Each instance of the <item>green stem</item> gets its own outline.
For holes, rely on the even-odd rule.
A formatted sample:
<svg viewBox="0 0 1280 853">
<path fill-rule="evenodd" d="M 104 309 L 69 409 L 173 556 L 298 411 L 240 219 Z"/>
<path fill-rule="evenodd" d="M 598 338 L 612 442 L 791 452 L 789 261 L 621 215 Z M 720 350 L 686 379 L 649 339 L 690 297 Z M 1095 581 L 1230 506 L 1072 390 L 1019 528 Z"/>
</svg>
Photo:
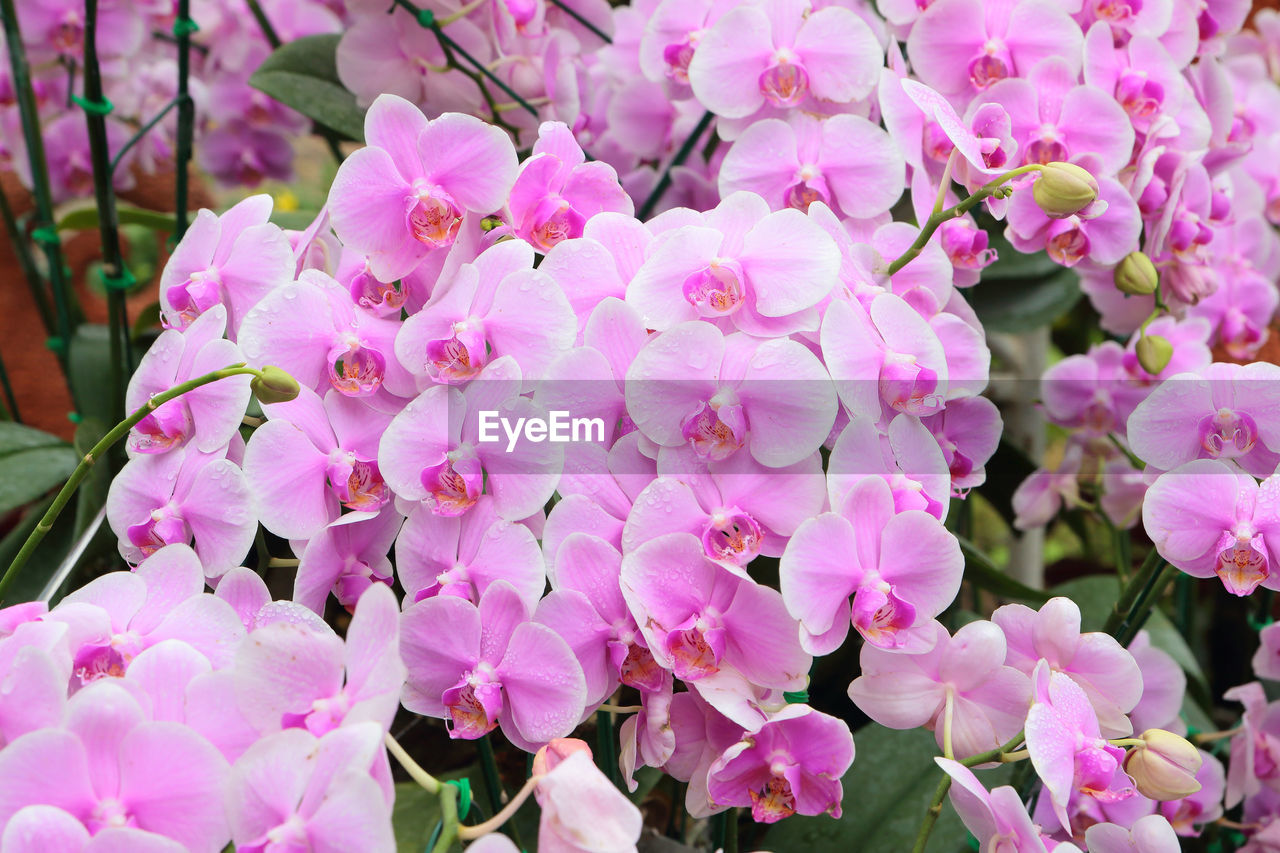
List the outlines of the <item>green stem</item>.
<svg viewBox="0 0 1280 853">
<path fill-rule="evenodd" d="M 1127 647 L 1142 628 L 1168 585 L 1181 574 L 1179 569 L 1162 561 L 1163 570 L 1157 573 L 1129 614 L 1118 628 L 1114 636 L 1122 646 Z"/>
<path fill-rule="evenodd" d="M 1137 572 L 1132 576 L 1119 597 L 1103 628 L 1104 632 L 1116 636 L 1118 630 L 1128 617 L 1145 588 L 1154 583 L 1160 566 L 1163 562 L 1156 550 L 1152 549 L 1147 555 Z"/>
<path fill-rule="evenodd" d="M 191 50 L 191 35 L 194 23 L 190 17 L 190 0 L 177 0 L 176 29 L 178 75 L 176 99 L 178 114 L 175 160 L 175 241 L 180 241 L 188 228 L 189 165 L 191 160 L 195 118 L 194 102 L 189 93 Z"/>
<path fill-rule="evenodd" d="M 0 387 L 2 387 L 5 399 L 5 406 L 10 420 L 20 423 L 22 423 L 15 394 L 11 385 L 8 372 L 1 357 L 0 359 Z"/>
<path fill-rule="evenodd" d="M 726 823 L 725 842 L 723 847 L 724 853 L 738 853 L 738 811 L 736 807 L 729 810 Z"/>
<path fill-rule="evenodd" d="M 152 130 L 178 103 L 176 98 L 169 100 L 161 110 L 144 124 L 125 143 L 111 160 L 110 168 L 113 175 L 126 154 Z"/>
<path fill-rule="evenodd" d="M 597 710 L 596 716 L 597 726 L 597 760 L 600 768 L 615 786 L 619 785 L 619 771 L 616 753 L 614 735 L 614 716 L 612 712 L 605 710 Z"/>
<path fill-rule="evenodd" d="M 145 404 L 110 430 L 83 458 L 25 542 L 0 579 L 0 602 L 3 602 L 5 594 L 38 545 L 51 529 L 58 516 L 68 503 L 79 485 L 87 476 L 94 465 L 107 451 L 145 417 L 165 403 L 195 389 L 219 380 L 239 375 L 260 375 L 261 371 L 240 363 L 192 379 L 154 396 Z"/>
<path fill-rule="evenodd" d="M 35 204 L 37 240 L 46 258 L 55 311 L 56 353 L 65 371 L 72 324 L 70 295 L 60 241 L 55 230 L 52 196 L 46 155 L 29 65 L 13 0 L 0 0 L 0 16 L 3 20 L 15 99 L 18 107 L 31 175 L 32 189 Z"/>
<path fill-rule="evenodd" d="M 643 221 L 649 218 L 660 199 L 670 186 L 672 181 L 672 170 L 684 164 L 696 146 L 698 141 L 711 125 L 714 118 L 713 112 L 707 111 L 702 117 L 690 135 L 686 139 L 671 161 L 668 163 L 655 186 L 636 213 L 636 218 Z"/>
<path fill-rule="evenodd" d="M 384 738 L 385 746 L 410 777 L 414 781 L 429 794 L 440 794 L 443 788 L 450 787 L 441 783 L 422 768 L 389 733 Z"/>
<path fill-rule="evenodd" d="M 940 225 L 947 221 L 961 216 L 983 200 L 991 196 L 1006 182 L 1018 176 L 1043 169 L 1040 164 L 1031 164 L 1010 171 L 990 181 L 953 207 L 932 213 L 929 217 L 914 243 L 898 258 L 889 265 L 887 272 L 890 276 L 897 272 L 920 254 Z"/>
<path fill-rule="evenodd" d="M 431 853 L 446 853 L 456 841 L 459 827 L 459 821 L 457 811 L 457 802 L 458 790 L 452 785 L 442 785 L 439 791 L 441 813 L 442 831 Z"/>
<path fill-rule="evenodd" d="M 607 44 L 612 44 L 612 38 L 583 16 L 564 2 L 564 0 L 548 0 L 555 6 L 606 43 Z"/>
<path fill-rule="evenodd" d="M 258 0 L 247 0 L 249 8 L 258 25 L 269 45 L 273 50 L 281 46 L 282 42 Z"/>
<path fill-rule="evenodd" d="M 477 741 L 477 745 L 481 760 L 481 769 L 486 791 L 489 801 L 489 814 L 496 814 L 502 807 L 504 803 L 503 792 L 500 778 L 497 769 L 495 757 L 489 737 L 486 735 Z"/>
<path fill-rule="evenodd" d="M 124 359 L 128 341 L 127 316 L 125 312 L 123 287 L 126 281 L 107 132 L 106 116 L 110 106 L 104 95 L 96 46 L 98 0 L 85 0 L 84 56 L 84 104 L 90 147 L 90 154 L 103 257 L 103 278 L 108 304 L 109 334 L 109 389 L 111 405 L 110 416 L 113 420 L 124 416 Z"/>
</svg>

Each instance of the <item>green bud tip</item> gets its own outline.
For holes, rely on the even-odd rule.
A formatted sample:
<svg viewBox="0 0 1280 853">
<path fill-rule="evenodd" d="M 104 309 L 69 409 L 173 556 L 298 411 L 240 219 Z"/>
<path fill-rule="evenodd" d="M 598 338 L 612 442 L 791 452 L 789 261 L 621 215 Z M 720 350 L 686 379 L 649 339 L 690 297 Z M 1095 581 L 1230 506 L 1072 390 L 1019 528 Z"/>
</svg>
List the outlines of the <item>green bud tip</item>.
<svg viewBox="0 0 1280 853">
<path fill-rule="evenodd" d="M 296 380 L 285 371 L 277 367 L 268 365 L 263 368 L 258 375 L 251 381 L 251 388 L 254 394 L 261 403 L 267 404 L 287 402 L 295 399 L 299 393 L 299 386 Z"/>
<path fill-rule="evenodd" d="M 1136 352 L 1139 363 L 1143 369 L 1153 376 L 1159 374 L 1168 366 L 1174 351 L 1173 346 L 1167 338 L 1157 335 L 1143 335 L 1139 340 L 1136 346 Z"/>
<path fill-rule="evenodd" d="M 1097 199 L 1099 190 L 1097 182 L 1087 170 L 1073 164 L 1064 162 L 1051 162 L 1043 167 L 1032 188 L 1034 200 L 1044 213 L 1052 218 L 1065 218 L 1081 212 Z"/>
<path fill-rule="evenodd" d="M 1140 251 L 1134 251 L 1121 260 L 1114 270 L 1114 284 L 1119 291 L 1128 295 L 1142 296 L 1154 293 L 1158 287 L 1159 277 L 1156 267 L 1147 255 Z"/>
</svg>

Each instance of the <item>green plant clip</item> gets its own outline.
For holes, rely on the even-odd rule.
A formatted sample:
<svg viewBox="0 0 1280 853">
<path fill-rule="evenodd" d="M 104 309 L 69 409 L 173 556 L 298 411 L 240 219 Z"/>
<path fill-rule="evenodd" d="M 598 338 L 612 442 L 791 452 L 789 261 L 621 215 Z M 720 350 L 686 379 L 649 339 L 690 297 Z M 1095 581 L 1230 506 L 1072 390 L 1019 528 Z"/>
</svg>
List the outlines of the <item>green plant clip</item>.
<svg viewBox="0 0 1280 853">
<path fill-rule="evenodd" d="M 81 413 L 75 411 L 67 412 L 67 417 L 70 422 L 74 424 L 80 424 L 83 420 Z"/>
<path fill-rule="evenodd" d="M 193 34 L 199 30 L 199 25 L 192 19 L 188 17 L 175 19 L 172 30 L 174 35 L 179 38 Z"/>
<path fill-rule="evenodd" d="M 472 796 L 469 778 L 465 778 L 458 780 L 447 780 L 445 784 L 453 786 L 458 789 L 459 793 L 458 814 L 459 821 L 465 819 L 469 812 L 472 802 Z"/>
<path fill-rule="evenodd" d="M 422 28 L 433 29 L 436 25 L 434 11 L 429 9 L 419 9 L 416 14 L 417 21 Z"/>
<path fill-rule="evenodd" d="M 120 274 L 116 276 L 108 276 L 105 271 L 105 268 L 99 270 L 98 275 L 105 289 L 109 291 L 129 291 L 138 283 L 135 277 L 127 266 L 122 266 Z"/>
<path fill-rule="evenodd" d="M 60 245 L 60 239 L 56 229 L 52 226 L 42 226 L 34 229 L 31 233 L 32 240 L 37 243 L 50 246 L 55 245 Z"/>
<path fill-rule="evenodd" d="M 104 96 L 101 100 L 95 101 L 91 101 L 78 95 L 72 94 L 70 97 L 71 101 L 79 106 L 88 114 L 99 116 L 107 116 L 113 111 L 114 107 L 111 101 Z"/>
<path fill-rule="evenodd" d="M 45 340 L 46 348 L 57 353 L 65 353 L 67 348 L 66 340 L 61 337 L 57 336 L 51 336 Z"/>
<path fill-rule="evenodd" d="M 796 691 L 792 692 L 784 692 L 784 699 L 790 703 L 806 703 L 809 699 L 809 695 L 807 691 Z"/>
</svg>

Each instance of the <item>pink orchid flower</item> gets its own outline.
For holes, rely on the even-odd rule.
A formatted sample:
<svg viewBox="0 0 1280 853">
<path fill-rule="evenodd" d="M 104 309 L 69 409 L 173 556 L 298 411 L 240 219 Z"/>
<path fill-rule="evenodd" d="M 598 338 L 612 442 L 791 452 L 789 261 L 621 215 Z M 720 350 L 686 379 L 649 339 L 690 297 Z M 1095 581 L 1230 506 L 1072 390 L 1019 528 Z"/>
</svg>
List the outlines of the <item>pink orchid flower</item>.
<svg viewBox="0 0 1280 853">
<path fill-rule="evenodd" d="M 382 281 L 391 282 L 411 272 L 429 253 L 452 245 L 466 213 L 487 214 L 503 207 L 514 181 L 517 167 L 514 147 L 505 132 L 468 115 L 450 112 L 430 121 L 412 103 L 392 94 L 379 95 L 365 115 L 366 147 L 346 158 L 334 179 L 328 202 L 334 229 L 344 244 L 368 255 L 371 271 Z"/>
<path fill-rule="evenodd" d="M 293 539 L 309 539 L 338 518 L 343 507 L 359 512 L 375 512 L 390 501 L 392 496 L 377 463 L 378 442 L 392 418 L 363 402 L 331 389 L 322 400 L 311 388 L 301 387 L 295 400 L 262 406 L 268 420 L 254 431 L 245 449 L 244 472 L 258 516 L 265 527 L 276 535 Z"/>
<path fill-rule="evenodd" d="M 700 318 L 758 336 L 771 338 L 817 327 L 816 307 L 835 285 L 839 264 L 838 248 L 820 226 L 798 210 L 786 209 L 771 212 L 765 200 L 749 192 L 732 194 L 696 222 L 673 229 L 656 242 L 626 289 L 626 301 L 640 313 L 646 326 L 663 332 L 683 322 Z"/>
<path fill-rule="evenodd" d="M 933 515 L 917 510 L 896 511 L 890 486 L 880 477 L 866 477 L 850 490 L 836 512 L 826 512 L 802 524 L 789 542 L 780 566 L 782 596 L 789 612 L 800 622 L 802 644 L 814 654 L 827 654 L 842 645 L 851 624 L 872 645 L 899 651 L 925 651 L 936 641 L 932 620 L 955 599 L 964 565 L 958 544 Z"/>
<path fill-rule="evenodd" d="M 422 505 L 415 507 L 396 540 L 397 575 L 405 589 L 409 601 L 415 602 L 438 595 L 452 595 L 478 603 L 488 586 L 499 579 L 510 583 L 530 610 L 536 606 L 547 584 L 543 554 L 532 531 L 523 524 L 508 522 L 497 515 L 494 498 L 482 494 L 473 508 L 462 516 L 443 516 Z"/>
<path fill-rule="evenodd" d="M 235 435 L 250 397 L 250 376 L 229 377 L 193 390 L 162 405 L 144 417 L 131 431 L 127 446 L 131 454 L 160 453 L 182 446 L 190 439 L 202 452 L 214 452 L 225 446 Z M 197 318 L 184 330 L 170 329 L 162 333 L 144 355 L 129 383 L 125 400 L 126 410 L 138 410 L 153 396 L 188 380 L 244 361 L 235 343 L 222 339 L 227 317 L 225 306 L 215 305 Z"/>
<path fill-rule="evenodd" d="M 767 467 L 776 468 L 794 464 L 814 453 L 827 437 L 836 416 L 836 394 L 826 370 L 809 349 L 790 339 L 759 340 L 740 332 L 726 336 L 711 323 L 692 321 L 679 324 L 647 341 L 626 373 L 626 408 L 639 430 L 655 443 L 667 447 L 689 445 L 700 456 L 720 461 L 743 449 Z"/>
<path fill-rule="evenodd" d="M 739 5 L 722 16 L 701 36 L 688 65 L 688 78 L 697 99 L 715 114 L 728 118 L 746 118 L 767 105 L 782 109 L 804 105 L 812 99 L 842 103 L 866 97 L 874 87 L 883 51 L 870 28 L 856 13 L 836 5 L 814 10 L 809 0 L 772 0 L 758 5 Z"/>
<path fill-rule="evenodd" d="M 299 282 L 284 285 L 262 299 L 245 317 L 238 337 L 248 362 L 254 366 L 275 365 L 289 372 L 300 384 L 321 393 L 330 387 L 347 396 L 368 397 L 383 389 L 400 397 L 411 397 L 417 389 L 412 377 L 395 359 L 394 348 L 400 322 L 381 318 L 356 307 L 348 291 L 327 275 L 314 269 L 302 272 Z"/>
<path fill-rule="evenodd" d="M 779 690 L 794 690 L 803 687 L 811 658 L 800 647 L 795 621 L 788 615 L 781 596 L 774 590 L 741 577 L 706 558 L 702 542 L 690 533 L 672 533 L 650 540 L 622 558 L 621 591 L 655 661 L 697 689 L 702 680 L 730 672 L 757 686 Z M 707 701 L 717 705 L 717 699 L 705 692 Z"/>
<path fill-rule="evenodd" d="M 8 822 L 19 810 L 32 805 L 55 806 L 81 823 L 89 834 L 130 827 L 165 836 L 198 853 L 218 853 L 230 839 L 220 795 L 228 772 L 227 762 L 210 743 L 185 725 L 148 720 L 142 704 L 125 688 L 110 680 L 91 685 L 70 698 L 63 726 L 25 733 L 0 752 L 0 772 L 9 783 L 0 793 L 0 825 Z M 52 824 L 65 834 L 65 819 Z M 49 825 L 42 819 L 36 825 Z"/>
<path fill-rule="evenodd" d="M 509 207 L 515 233 L 543 254 L 564 240 L 583 236 L 585 222 L 605 211 L 631 216 L 634 211 L 633 203 L 618 183 L 617 175 L 612 166 L 600 161 L 587 162 L 581 148 L 568 127 L 562 122 L 545 122 L 541 126 L 529 160 L 522 165 L 510 193 Z"/>
<path fill-rule="evenodd" d="M 1196 459 L 1224 460 L 1257 477 L 1269 476 L 1280 462 L 1280 420 L 1272 413 L 1280 398 L 1280 367 L 1263 362 L 1246 365 L 1215 363 L 1193 373 L 1181 373 L 1166 380 L 1135 408 L 1129 419 L 1129 441 L 1135 454 L 1153 467 L 1167 471 Z"/>
<path fill-rule="evenodd" d="M 216 578 L 240 563 L 251 547 L 258 519 L 249 509 L 252 500 L 250 488 L 240 468 L 221 453 L 205 454 L 190 446 L 162 455 L 138 456 L 127 464 L 111 483 L 107 500 L 107 521 L 119 539 L 120 554 L 135 564 L 168 544 L 190 544 L 194 537 L 194 546 L 207 576 Z"/>
<path fill-rule="evenodd" d="M 400 531 L 403 519 L 393 506 L 385 506 L 377 512 L 350 512 L 333 521 L 307 542 L 301 556 L 294 584 L 293 600 L 322 616 L 331 591 L 341 606 L 352 612 L 368 587 L 376 583 L 391 584 L 393 571 L 387 554 Z"/>
<path fill-rule="evenodd" d="M 943 412 L 922 418 L 922 422 L 930 431 L 942 451 L 951 475 L 952 495 L 963 496 L 971 489 L 981 485 L 986 479 L 985 465 L 995 453 L 1004 426 L 997 407 L 987 397 L 967 397 L 949 401 Z"/>
<path fill-rule="evenodd" d="M 638 808 L 595 766 L 589 750 L 578 750 L 559 761 L 538 779 L 535 796 L 541 809 L 537 849 L 567 853 L 626 853 L 633 850 L 642 830 L 642 817 Z"/>
<path fill-rule="evenodd" d="M 1117 774 L 1124 757 L 1124 750 L 1107 742 L 1101 735 L 1097 718 L 1084 691 L 1065 673 L 1053 672 L 1047 662 L 1040 662 L 1032 675 L 1034 698 L 1026 723 L 1026 742 L 1032 764 L 1050 795 L 1053 812 L 1064 829 L 1071 830 L 1067 809 L 1072 800 L 1082 794 L 1104 802 L 1124 799 L 1135 794 L 1133 787 L 1114 787 Z"/>
<path fill-rule="evenodd" d="M 1012 850 L 1018 853 L 1047 853 L 1047 847 L 1039 827 L 1034 824 L 1015 788 L 1007 785 L 988 791 L 969 768 L 959 762 L 936 756 L 935 761 L 953 781 L 949 793 L 951 803 L 965 825 L 983 847 L 993 851 Z"/>
<path fill-rule="evenodd" d="M 885 213 L 900 197 L 905 180 L 903 157 L 897 145 L 883 129 L 858 115 L 839 114 L 820 120 L 799 111 L 786 120 L 766 119 L 751 124 L 734 142 L 721 167 L 718 187 L 723 198 L 741 190 L 759 194 L 774 211 L 789 207 L 805 212 L 817 200 L 845 216 L 867 219 Z"/>
<path fill-rule="evenodd" d="M 861 675 L 850 684 L 848 692 L 855 704 L 875 721 L 893 729 L 927 728 L 933 731 L 941 749 L 949 729 L 954 756 L 964 758 L 1001 746 L 1022 728 L 1031 699 L 1030 678 L 1005 663 L 1006 643 L 1000 628 L 991 622 L 979 621 L 966 624 L 952 636 L 937 622 L 932 623 L 935 636 L 933 648 L 921 654 L 904 654 L 865 644 L 861 652 Z"/>
<path fill-rule="evenodd" d="M 168 261 L 161 275 L 160 296 L 162 314 L 168 328 L 182 329 L 215 305 L 223 305 L 227 312 L 228 337 L 234 341 L 241 322 L 250 309 L 269 293 L 293 280 L 294 258 L 288 238 L 278 226 L 268 222 L 273 203 L 269 195 L 256 195 L 242 201 L 219 216 L 208 210 L 201 210 Z"/>
<path fill-rule="evenodd" d="M 527 752 L 554 738 L 567 736 L 582 719 L 588 693 L 581 666 L 565 640 L 545 625 L 529 621 L 529 611 L 515 589 L 504 580 L 491 582 L 477 605 L 456 596 L 437 596 L 412 604 L 403 614 L 402 652 L 409 671 L 403 694 L 403 705 L 414 712 L 447 720 L 451 738 L 477 739 L 500 725 L 507 738 Z"/>
<path fill-rule="evenodd" d="M 1100 823 L 1089 827 L 1085 833 L 1085 842 L 1090 853 L 1172 853 L 1181 849 L 1181 843 L 1173 828 L 1163 815 L 1149 815 L 1138 820 L 1129 828 L 1112 823 Z"/>
<path fill-rule="evenodd" d="M 1148 490 L 1143 506 L 1143 525 L 1163 558 L 1191 576 L 1206 578 L 1217 575 L 1231 594 L 1245 597 L 1257 588 L 1280 589 L 1280 575 L 1275 562 L 1280 551 L 1280 477 L 1272 476 L 1261 484 L 1219 460 L 1201 458 L 1162 474 Z"/>
<path fill-rule="evenodd" d="M 1102 728 L 1110 737 L 1129 735 L 1134 730 L 1125 716 L 1135 707 L 1143 694 L 1143 676 L 1132 654 L 1108 634 L 1097 632 L 1080 633 L 1080 607 L 1070 599 L 1060 596 L 1050 599 L 1037 611 L 1020 604 L 1005 605 L 995 610 L 990 619 L 1003 631 L 1009 645 L 1005 663 L 1030 676 L 1042 660 L 1053 672 L 1060 672 L 1071 678 L 1088 698 Z"/>
<path fill-rule="evenodd" d="M 482 484 L 494 498 L 497 515 L 510 521 L 519 521 L 541 510 L 555 491 L 564 457 L 564 444 L 516 439 L 513 444 L 492 421 L 488 432 L 481 436 L 480 412 L 496 413 L 511 425 L 532 417 L 547 420 L 547 413 L 519 394 L 522 382 L 520 369 L 509 355 L 492 362 L 464 392 L 443 384 L 427 389 L 390 422 L 379 445 L 378 465 L 391 488 L 401 499 L 426 501 L 438 515 L 457 516 L 469 511 L 480 497 Z"/>
<path fill-rule="evenodd" d="M 895 512 L 922 510 L 943 521 L 947 516 L 951 490 L 951 475 L 941 447 L 928 428 L 916 417 L 904 413 L 896 416 L 882 433 L 868 418 L 853 416 L 837 438 L 827 464 L 828 498 L 830 507 L 839 507 L 853 488 L 865 479 L 875 477 L 889 485 Z"/>
<path fill-rule="evenodd" d="M 232 767 L 226 790 L 227 815 L 236 849 L 252 853 L 280 849 L 358 849 L 386 853 L 395 850 L 389 798 L 370 774 L 369 768 L 382 752 L 382 730 L 374 722 L 362 722 L 329 731 L 319 736 L 302 729 L 289 729 L 263 738 L 242 755 Z"/>
<path fill-rule="evenodd" d="M 289 621 L 273 622 L 250 632 L 237 652 L 233 669 L 236 704 L 247 719 L 264 733 L 299 727 L 319 736 L 350 723 L 373 721 L 386 732 L 398 707 L 400 690 L 405 678 L 405 667 L 400 658 L 400 615 L 396 599 L 389 586 L 379 583 L 370 585 L 358 602 L 344 641 L 325 625 L 322 629 L 313 622 Z"/>
<path fill-rule="evenodd" d="M 840 817 L 843 792 L 840 780 L 854 762 L 854 743 L 846 722 L 816 711 L 806 705 L 790 705 L 772 716 L 758 731 L 747 734 L 737 743 L 727 748 L 708 768 L 707 785 L 710 800 L 717 808 L 726 806 L 749 807 L 756 823 L 771 824 L 795 814 Z"/>
<path fill-rule="evenodd" d="M 403 324 L 394 344 L 397 357 L 414 376 L 435 383 L 461 385 L 476 377 L 484 367 L 506 354 L 514 357 L 526 379 L 538 379 L 553 359 L 571 348 L 578 327 L 573 311 L 555 280 L 542 270 L 535 270 L 533 248 L 521 241 L 507 241 L 488 248 L 471 263 L 462 265 L 456 274 L 438 284 L 429 301 Z"/>
</svg>

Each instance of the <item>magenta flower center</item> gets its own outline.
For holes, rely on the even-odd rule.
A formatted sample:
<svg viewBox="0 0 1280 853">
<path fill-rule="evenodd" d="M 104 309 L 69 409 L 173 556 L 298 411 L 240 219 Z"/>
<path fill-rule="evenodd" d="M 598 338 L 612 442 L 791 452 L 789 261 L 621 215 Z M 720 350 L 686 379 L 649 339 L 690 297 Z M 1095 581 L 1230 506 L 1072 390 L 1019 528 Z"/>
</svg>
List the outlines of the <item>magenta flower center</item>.
<svg viewBox="0 0 1280 853">
<path fill-rule="evenodd" d="M 421 481 L 434 503 L 433 510 L 435 514 L 449 517 L 462 515 L 475 504 L 480 494 L 483 475 L 479 461 L 471 451 L 457 450 L 443 456 L 442 461 L 423 470 Z"/>
<path fill-rule="evenodd" d="M 564 240 L 582 236 L 585 219 L 567 201 L 557 196 L 550 196 L 539 203 L 533 213 L 533 223 L 530 234 L 531 240 L 535 247 L 545 252 Z"/>
<path fill-rule="evenodd" d="M 874 645 L 887 648 L 894 648 L 901 645 L 900 631 L 911 626 L 915 619 L 915 608 L 895 595 L 890 584 L 882 580 L 873 580 L 871 584 L 859 588 L 855 595 L 852 610 L 852 620 L 854 625 L 867 640 Z"/>
<path fill-rule="evenodd" d="M 431 248 L 447 247 L 452 244 L 461 226 L 463 211 L 448 193 L 437 187 L 415 187 L 416 193 L 408 198 L 406 217 L 407 228 L 415 239 Z"/>
<path fill-rule="evenodd" d="M 1164 94 L 1162 85 L 1156 81 L 1148 79 L 1146 73 L 1131 71 L 1124 72 L 1117 84 L 1116 99 L 1132 118 L 1149 120 L 1159 113 L 1163 104 Z"/>
<path fill-rule="evenodd" d="M 818 173 L 816 168 L 811 166 L 805 166 L 800 171 L 794 184 L 787 189 L 785 196 L 786 204 L 792 208 L 807 212 L 811 204 L 815 202 L 829 203 L 829 195 L 826 187 L 826 183 Z"/>
<path fill-rule="evenodd" d="M 481 330 L 472 327 L 472 321 L 464 321 L 454 325 L 454 335 L 449 338 L 430 341 L 426 348 L 427 369 L 435 381 L 445 384 L 461 384 L 475 377 L 486 364 L 488 347 Z"/>
<path fill-rule="evenodd" d="M 124 677 L 129 664 L 145 647 L 145 643 L 135 632 L 126 631 L 113 635 L 106 643 L 83 646 L 77 653 L 73 662 L 73 677 L 83 686 L 104 677 Z"/>
<path fill-rule="evenodd" d="M 184 329 L 199 316 L 215 305 L 220 304 L 222 283 L 217 268 L 210 268 L 205 270 L 192 272 L 186 281 L 168 290 L 169 303 L 178 313 L 180 321 L 178 328 Z"/>
<path fill-rule="evenodd" d="M 916 416 L 923 416 L 934 413 L 943 405 L 942 396 L 938 392 L 938 377 L 936 372 L 920 364 L 913 355 L 888 352 L 881 367 L 878 383 L 881 397 L 892 409 Z"/>
<path fill-rule="evenodd" d="M 361 459 L 352 452 L 339 450 L 331 452 L 327 473 L 330 488 L 335 497 L 347 508 L 359 511 L 374 511 L 386 504 L 390 497 L 390 493 L 381 475 L 375 460 Z"/>
<path fill-rule="evenodd" d="M 712 318 L 731 315 L 739 309 L 745 299 L 745 289 L 741 267 L 735 260 L 715 259 L 708 266 L 686 278 L 683 285 L 683 296 L 702 316 Z"/>
<path fill-rule="evenodd" d="M 703 531 L 702 540 L 706 554 L 712 559 L 726 562 L 739 566 L 745 566 L 759 554 L 764 535 L 762 528 L 749 514 L 735 507 L 727 510 L 721 510 L 712 515 Z"/>
<path fill-rule="evenodd" d="M 135 426 L 130 444 L 134 451 L 145 454 L 162 453 L 181 445 L 187 440 L 193 425 L 186 405 L 180 400 L 174 400 L 164 404 L 146 416 Z"/>
<path fill-rule="evenodd" d="M 756 822 L 767 824 L 773 823 L 795 814 L 796 800 L 789 781 L 783 775 L 772 775 L 764 787 L 758 790 L 750 790 L 749 795 L 751 800 L 752 816 Z"/>
<path fill-rule="evenodd" d="M 477 739 L 495 728 L 503 708 L 501 684 L 492 680 L 493 674 L 488 666 L 482 663 L 478 665 L 476 670 L 466 673 L 456 686 L 445 691 L 442 698 L 448 712 L 450 721 L 450 737 L 457 739 Z"/>
<path fill-rule="evenodd" d="M 1224 531 L 1218 542 L 1215 571 L 1229 592 L 1238 596 L 1247 596 L 1269 576 L 1269 557 L 1266 545 L 1261 535 L 1255 534 L 1248 525 L 1240 525 L 1233 531 Z"/>
<path fill-rule="evenodd" d="M 1073 216 L 1065 219 L 1056 220 L 1049 226 L 1046 249 L 1051 258 L 1061 265 L 1071 267 L 1087 256 L 1090 250 L 1090 242 L 1077 217 Z"/>
<path fill-rule="evenodd" d="M 1142 10 L 1142 0 L 1099 0 L 1094 6 L 1094 12 L 1099 19 L 1104 20 L 1113 25 L 1126 25 L 1133 22 L 1137 13 Z"/>
<path fill-rule="evenodd" d="M 376 392 L 381 385 L 385 374 L 386 359 L 379 351 L 364 346 L 355 336 L 348 336 L 330 349 L 327 358 L 329 378 L 331 386 L 346 396 L 355 397 L 367 396 Z"/>
<path fill-rule="evenodd" d="M 130 542 L 141 550 L 144 555 L 148 556 L 168 544 L 190 542 L 192 534 L 184 519 L 178 513 L 178 508 L 170 504 L 153 510 L 147 520 L 129 527 L 127 533 Z"/>
<path fill-rule="evenodd" d="M 633 641 L 629 642 L 624 646 L 620 641 L 610 641 L 611 654 L 615 648 L 623 653 L 620 661 L 615 661 L 622 683 L 643 691 L 652 692 L 660 690 L 663 685 L 665 670 L 656 663 L 649 649 Z"/>
<path fill-rule="evenodd" d="M 355 275 L 349 285 L 349 291 L 356 304 L 380 316 L 394 315 L 398 317 L 398 313 L 405 302 L 405 295 L 397 283 L 384 283 L 378 280 L 365 269 Z"/>
<path fill-rule="evenodd" d="M 788 108 L 798 105 L 807 97 L 809 90 L 809 77 L 803 66 L 793 57 L 785 53 L 776 57 L 773 63 L 759 77 L 759 89 L 773 105 L 782 108 Z"/>
<path fill-rule="evenodd" d="M 1026 163 L 1032 163 L 1047 164 L 1051 162 L 1060 162 L 1069 160 L 1069 150 L 1058 134 L 1057 129 L 1049 124 L 1041 129 L 1039 138 L 1033 139 L 1028 146 L 1026 154 Z"/>
<path fill-rule="evenodd" d="M 744 446 L 747 427 L 745 414 L 739 404 L 717 404 L 713 402 L 701 403 L 696 411 L 682 422 L 682 437 L 700 457 L 717 461 L 727 458 Z"/>
<path fill-rule="evenodd" d="M 719 672 L 719 665 L 725 650 L 725 629 L 719 626 L 715 614 L 705 613 L 692 616 L 666 635 L 667 650 L 673 662 L 673 670 L 676 676 L 684 680 L 695 680 Z"/>
<path fill-rule="evenodd" d="M 986 89 L 991 85 L 1010 76 L 1012 63 L 1008 50 L 1000 40 L 992 39 L 985 44 L 982 52 L 970 61 L 968 69 L 970 81 L 977 89 Z"/>
<path fill-rule="evenodd" d="M 683 42 L 668 44 L 663 51 L 663 59 L 667 66 L 666 73 L 667 77 L 679 83 L 688 85 L 689 81 L 689 66 L 696 48 L 697 38 L 696 33 L 690 33 Z"/>
<path fill-rule="evenodd" d="M 1252 451 L 1258 439 L 1258 429 L 1255 420 L 1248 414 L 1223 407 L 1213 414 L 1204 417 L 1199 424 L 1200 442 L 1205 454 L 1212 458 L 1234 458 L 1245 455 Z"/>
<path fill-rule="evenodd" d="M 97 801 L 92 811 L 85 822 L 87 828 L 94 833 L 104 829 L 129 827 L 137 825 L 135 820 L 128 812 L 125 806 L 118 798 L 108 797 Z"/>
</svg>

